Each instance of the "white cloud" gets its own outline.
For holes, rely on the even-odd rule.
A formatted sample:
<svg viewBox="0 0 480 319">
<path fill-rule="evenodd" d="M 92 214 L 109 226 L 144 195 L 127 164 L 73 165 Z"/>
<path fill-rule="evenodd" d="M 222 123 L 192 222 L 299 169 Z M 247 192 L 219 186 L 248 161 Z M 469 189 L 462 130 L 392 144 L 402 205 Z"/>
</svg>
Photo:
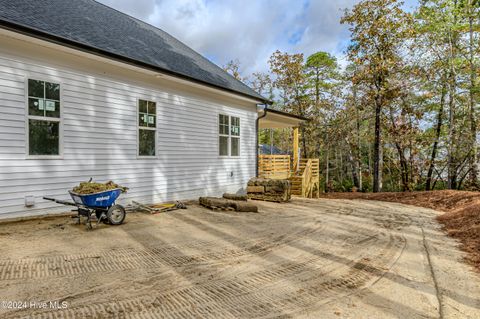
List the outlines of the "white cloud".
<svg viewBox="0 0 480 319">
<path fill-rule="evenodd" d="M 110 0 L 99 1 L 154 25 L 171 34 L 219 65 L 224 65 L 228 60 L 237 59 L 242 63 L 242 73 L 246 75 L 256 71 L 266 71 L 268 58 L 277 49 L 293 53 L 302 52 L 307 56 L 317 51 L 326 51 L 341 57 L 348 37 L 347 27 L 340 24 L 339 20 L 343 13 L 342 9 L 352 6 L 357 0 L 242 0 Z"/>
</svg>

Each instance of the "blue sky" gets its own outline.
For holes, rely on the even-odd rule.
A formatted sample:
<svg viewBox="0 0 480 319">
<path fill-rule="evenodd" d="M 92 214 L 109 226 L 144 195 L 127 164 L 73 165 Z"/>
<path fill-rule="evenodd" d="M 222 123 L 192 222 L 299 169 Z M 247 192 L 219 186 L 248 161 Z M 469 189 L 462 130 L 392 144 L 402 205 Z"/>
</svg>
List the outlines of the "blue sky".
<svg viewBox="0 0 480 319">
<path fill-rule="evenodd" d="M 339 22 L 345 8 L 350 8 L 360 0 L 190 0 L 97 0 L 103 3 L 158 27 L 169 33 L 221 66 L 232 60 L 238 59 L 241 63 L 241 71 L 244 76 L 255 72 L 268 70 L 267 62 L 270 55 L 277 49 L 291 53 L 303 53 L 307 56 L 318 51 L 326 51 L 338 57 L 341 63 L 344 59 L 344 52 L 348 44 L 349 34 L 347 28 Z M 405 8 L 416 6 L 417 0 L 405 0 Z"/>
</svg>

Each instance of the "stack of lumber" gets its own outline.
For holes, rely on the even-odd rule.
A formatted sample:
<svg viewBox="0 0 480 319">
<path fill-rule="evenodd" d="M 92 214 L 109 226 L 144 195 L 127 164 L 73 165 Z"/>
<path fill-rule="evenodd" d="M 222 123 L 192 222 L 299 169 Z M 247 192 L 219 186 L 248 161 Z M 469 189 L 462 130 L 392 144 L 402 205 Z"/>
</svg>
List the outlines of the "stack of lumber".
<svg viewBox="0 0 480 319">
<path fill-rule="evenodd" d="M 244 201 L 240 201 L 230 200 L 225 198 L 207 197 L 199 197 L 199 204 L 210 209 L 215 210 L 235 211 L 240 212 L 258 212 L 258 207 L 250 203 Z"/>
<path fill-rule="evenodd" d="M 249 199 L 268 201 L 277 202 L 286 202 L 290 201 L 291 197 L 291 185 L 289 180 L 268 179 L 260 178 L 253 178 L 249 180 L 247 187 L 247 195 Z"/>
</svg>

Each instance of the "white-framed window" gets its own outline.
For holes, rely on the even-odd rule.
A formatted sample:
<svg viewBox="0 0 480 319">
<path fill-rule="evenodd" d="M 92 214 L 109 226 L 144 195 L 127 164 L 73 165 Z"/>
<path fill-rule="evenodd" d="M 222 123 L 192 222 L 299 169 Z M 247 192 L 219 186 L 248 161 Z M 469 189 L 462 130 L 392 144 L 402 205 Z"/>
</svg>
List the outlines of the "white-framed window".
<svg viewBox="0 0 480 319">
<path fill-rule="evenodd" d="M 155 157 L 156 155 L 156 102 L 139 99 L 138 102 L 138 157 Z"/>
<path fill-rule="evenodd" d="M 230 155 L 233 156 L 240 156 L 240 118 L 238 117 L 232 117 L 234 116 L 230 117 L 230 142 L 231 140 L 230 147 Z"/>
<path fill-rule="evenodd" d="M 219 114 L 219 155 L 222 156 L 229 156 L 229 116 L 221 114 Z"/>
<path fill-rule="evenodd" d="M 28 149 L 27 153 L 29 157 L 61 157 L 61 131 L 62 127 L 61 118 L 61 97 L 60 84 L 48 81 L 29 79 L 27 81 L 27 119 Z"/>
<path fill-rule="evenodd" d="M 223 114 L 219 114 L 219 156 L 230 156 L 235 157 L 240 156 L 240 118 Z"/>
</svg>

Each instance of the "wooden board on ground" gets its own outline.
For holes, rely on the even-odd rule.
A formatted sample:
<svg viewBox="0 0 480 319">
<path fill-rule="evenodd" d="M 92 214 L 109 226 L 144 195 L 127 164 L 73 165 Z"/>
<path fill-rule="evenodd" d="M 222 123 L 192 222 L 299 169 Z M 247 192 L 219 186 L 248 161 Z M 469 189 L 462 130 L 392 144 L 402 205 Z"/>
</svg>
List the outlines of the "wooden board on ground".
<svg viewBox="0 0 480 319">
<path fill-rule="evenodd" d="M 153 214 L 157 214 L 166 212 L 179 209 L 183 209 L 187 208 L 185 204 L 181 202 L 171 203 L 165 203 L 161 204 L 149 205 L 148 206 L 138 202 L 134 201 L 131 202 L 136 206 L 136 210 L 138 210 L 145 213 Z"/>
</svg>

